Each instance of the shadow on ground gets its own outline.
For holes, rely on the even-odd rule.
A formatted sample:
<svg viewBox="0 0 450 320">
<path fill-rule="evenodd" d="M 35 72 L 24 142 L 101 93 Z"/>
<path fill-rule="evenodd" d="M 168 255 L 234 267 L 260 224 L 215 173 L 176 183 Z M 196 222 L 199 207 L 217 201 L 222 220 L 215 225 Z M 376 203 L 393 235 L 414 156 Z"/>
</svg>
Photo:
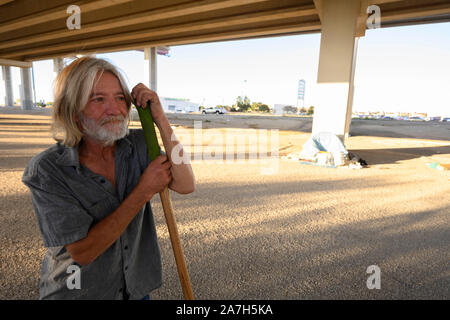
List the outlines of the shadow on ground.
<svg viewBox="0 0 450 320">
<path fill-rule="evenodd" d="M 430 157 L 436 155 L 446 154 L 450 154 L 450 145 L 448 146 L 444 146 L 412 148 L 398 148 L 376 149 L 352 149 L 348 151 L 356 154 L 366 161 L 369 165 L 386 164 L 392 164 L 401 161 L 415 159 L 423 157 Z"/>
<path fill-rule="evenodd" d="M 359 179 L 269 183 L 251 186 L 229 183 L 200 183 L 195 194 L 188 196 L 173 194 L 173 202 L 194 292 L 197 299 L 427 299 L 447 299 L 449 295 L 448 261 L 450 257 L 447 248 L 450 233 L 445 218 L 449 205 L 437 206 L 433 209 L 374 218 L 374 212 L 359 213 L 356 205 L 361 199 L 351 197 L 331 203 L 332 194 L 339 191 L 357 193 L 363 188 L 389 188 L 378 181 Z M 44 253 L 28 193 L 2 197 L 0 216 L 2 249 L 0 255 L 2 279 L 0 289 L 0 297 L 7 299 L 37 299 L 40 264 Z M 164 285 L 153 294 L 152 299 L 182 299 L 181 291 L 171 248 L 158 198 L 152 201 L 163 257 Z M 382 269 L 382 290 L 370 290 L 366 288 L 367 267 L 376 264 Z M 274 199 L 287 197 L 296 200 L 276 209 L 282 202 L 274 204 Z M 339 217 L 339 208 L 348 208 L 348 216 Z M 358 221 L 351 221 L 361 214 L 365 216 Z M 438 226 L 427 227 L 432 223 Z M 401 184 L 392 183 L 401 188 Z"/>
</svg>

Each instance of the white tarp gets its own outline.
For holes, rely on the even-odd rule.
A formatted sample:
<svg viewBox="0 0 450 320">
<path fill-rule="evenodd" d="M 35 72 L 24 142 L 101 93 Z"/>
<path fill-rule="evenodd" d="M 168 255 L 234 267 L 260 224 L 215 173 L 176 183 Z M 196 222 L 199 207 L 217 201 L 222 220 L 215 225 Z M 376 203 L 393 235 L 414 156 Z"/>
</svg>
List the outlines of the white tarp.
<svg viewBox="0 0 450 320">
<path fill-rule="evenodd" d="M 331 153 L 335 166 L 344 165 L 344 160 L 347 156 L 348 152 L 345 147 L 341 140 L 334 134 L 329 132 L 321 132 L 311 136 L 309 140 L 303 145 L 303 149 L 300 153 L 300 158 L 303 159 L 312 160 L 316 159 L 320 151 L 325 152 Z"/>
</svg>

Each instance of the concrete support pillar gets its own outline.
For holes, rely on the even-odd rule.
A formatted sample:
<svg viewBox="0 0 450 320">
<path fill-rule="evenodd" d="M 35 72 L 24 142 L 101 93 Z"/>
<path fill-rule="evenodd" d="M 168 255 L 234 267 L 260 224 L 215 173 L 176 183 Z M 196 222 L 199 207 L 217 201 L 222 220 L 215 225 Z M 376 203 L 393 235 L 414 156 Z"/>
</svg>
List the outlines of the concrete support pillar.
<svg viewBox="0 0 450 320">
<path fill-rule="evenodd" d="M 356 45 L 355 36 L 357 28 L 357 21 L 360 11 L 361 4 L 360 0 L 348 0 L 344 1 L 326 0 L 321 1 L 322 10 L 321 19 L 322 27 L 320 51 L 318 78 L 319 98 L 315 106 L 312 133 L 316 133 L 325 131 L 334 133 L 343 140 L 348 136 L 352 110 L 353 84 L 356 56 Z"/>
<path fill-rule="evenodd" d="M 57 57 L 59 58 L 53 58 L 54 69 L 55 77 L 61 72 L 64 67 L 64 58 Z"/>
<path fill-rule="evenodd" d="M 6 93 L 5 99 L 5 103 L 6 107 L 12 107 L 14 106 L 13 87 L 12 77 L 11 68 L 10 66 L 2 66 L 2 70 L 3 74 L 2 74 L 5 84 L 5 95 Z"/>
<path fill-rule="evenodd" d="M 156 91 L 157 91 L 157 50 L 156 46 L 151 48 L 145 48 L 144 51 L 144 57 L 146 61 L 146 65 L 148 65 L 148 75 L 149 77 L 148 86 L 151 90 Z M 145 69 L 147 72 L 147 67 Z"/>
<path fill-rule="evenodd" d="M 354 81 L 356 66 L 358 47 L 359 41 L 359 37 L 356 37 L 355 40 L 353 53 L 353 57 L 351 75 L 349 87 L 349 92 L 347 108 L 346 121 L 345 125 L 344 138 L 348 138 L 350 130 L 350 125 L 352 116 L 353 102 L 355 86 L 354 85 Z"/>
<path fill-rule="evenodd" d="M 20 89 L 21 97 L 21 101 L 22 109 L 25 110 L 31 110 L 33 107 L 32 81 L 31 70 L 31 68 L 20 68 L 21 76 L 21 85 Z"/>
</svg>

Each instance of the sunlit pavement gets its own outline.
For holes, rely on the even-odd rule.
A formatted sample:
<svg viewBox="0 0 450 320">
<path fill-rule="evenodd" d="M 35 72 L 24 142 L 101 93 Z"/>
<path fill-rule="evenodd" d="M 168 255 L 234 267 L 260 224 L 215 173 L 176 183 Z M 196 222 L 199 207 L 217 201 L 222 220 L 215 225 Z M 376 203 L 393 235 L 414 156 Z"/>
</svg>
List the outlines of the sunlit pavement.
<svg viewBox="0 0 450 320">
<path fill-rule="evenodd" d="M 450 171 L 431 170 L 425 164 L 433 161 L 450 162 L 450 142 L 443 140 L 408 139 L 403 137 L 355 136 L 348 139 L 347 148 L 357 151 L 371 166 L 361 170 L 322 168 L 281 159 L 287 153 L 299 150 L 309 136 L 308 132 L 279 131 L 279 156 L 275 159 L 237 162 L 213 160 L 194 160 L 192 164 L 197 180 L 197 190 L 191 195 L 171 195 L 195 297 L 199 299 L 448 299 L 450 295 L 449 253 Z M 0 114 L 0 275 L 0 299 L 37 299 L 40 266 L 44 251 L 28 191 L 20 180 L 24 168 L 31 157 L 54 143 L 49 134 L 49 117 L 44 115 Z M 161 205 L 157 196 L 152 201 L 163 258 L 163 286 L 152 294 L 152 299 L 183 299 Z M 372 265 L 379 266 L 381 289 L 368 289 L 367 281 L 371 275 L 365 271 Z M 276 168 L 273 174 L 261 174 L 261 168 Z M 236 130 L 237 134 L 254 133 L 251 129 Z M 184 131 L 192 134 L 193 128 L 176 128 Z"/>
</svg>

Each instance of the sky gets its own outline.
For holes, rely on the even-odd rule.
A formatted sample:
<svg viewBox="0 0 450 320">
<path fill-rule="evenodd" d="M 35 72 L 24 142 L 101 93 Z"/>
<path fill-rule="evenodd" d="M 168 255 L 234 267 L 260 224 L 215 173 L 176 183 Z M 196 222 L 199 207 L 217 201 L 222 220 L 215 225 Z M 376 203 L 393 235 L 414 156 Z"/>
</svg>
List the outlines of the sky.
<svg viewBox="0 0 450 320">
<path fill-rule="evenodd" d="M 170 57 L 158 55 L 158 94 L 162 97 L 189 99 L 190 101 L 209 106 L 234 104 L 237 96 L 246 95 L 253 102 L 261 102 L 269 105 L 278 104 L 297 105 L 297 95 L 298 81 L 303 78 L 306 82 L 304 106 L 308 107 L 314 104 L 319 94 L 316 83 L 320 48 L 320 33 L 314 34 L 177 46 L 170 47 Z M 366 35 L 359 40 L 355 80 L 355 87 L 353 111 L 427 112 L 429 116 L 437 115 L 450 116 L 450 23 L 431 24 L 367 30 Z M 104 54 L 98 54 L 97 57 L 106 58 L 121 69 L 127 77 L 130 89 L 139 82 L 147 83 L 148 75 L 144 53 L 139 51 L 128 51 Z M 37 100 L 53 101 L 52 93 L 54 76 L 52 59 L 33 62 L 33 68 Z M 15 100 L 19 97 L 20 76 L 18 68 L 13 68 L 14 88 Z M 3 78 L 0 78 L 0 106 L 4 103 L 4 89 Z"/>
</svg>

